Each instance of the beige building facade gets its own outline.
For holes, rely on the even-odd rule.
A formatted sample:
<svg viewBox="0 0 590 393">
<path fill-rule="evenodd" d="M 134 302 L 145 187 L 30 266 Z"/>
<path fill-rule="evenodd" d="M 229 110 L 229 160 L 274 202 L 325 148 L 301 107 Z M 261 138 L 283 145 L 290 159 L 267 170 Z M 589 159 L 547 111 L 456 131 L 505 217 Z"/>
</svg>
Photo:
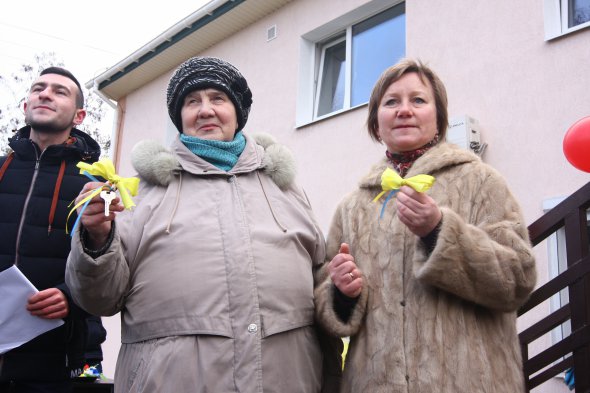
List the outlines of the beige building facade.
<svg viewBox="0 0 590 393">
<path fill-rule="evenodd" d="M 567 163 L 562 148 L 563 135 L 574 122 L 590 114 L 590 1 L 540 0 L 499 1 L 425 0 L 213 0 L 90 82 L 104 98 L 117 107 L 111 155 L 123 175 L 133 175 L 128 153 L 137 141 L 148 138 L 168 142 L 177 133 L 168 116 L 165 95 L 168 80 L 176 65 L 195 55 L 219 56 L 240 68 L 252 89 L 254 101 L 245 132 L 268 132 L 294 152 L 298 163 L 298 178 L 308 194 L 322 228 L 326 233 L 337 203 L 385 152 L 384 146 L 372 142 L 365 129 L 368 95 L 379 73 L 402 56 L 416 57 L 433 67 L 447 87 L 453 141 L 480 152 L 484 161 L 501 171 L 523 208 L 528 225 L 561 200 L 588 182 L 589 176 Z M 556 274 L 564 263 L 557 250 L 560 239 L 558 234 L 536 247 L 540 285 Z M 119 344 L 118 316 L 104 319 L 109 332 L 104 365 L 106 374 L 112 377 Z M 564 300 L 555 298 L 519 320 L 520 327 L 526 327 Z M 568 333 L 566 327 L 538 340 L 530 350 L 532 354 Z M 534 392 L 567 392 L 563 382 L 557 377 Z"/>
</svg>

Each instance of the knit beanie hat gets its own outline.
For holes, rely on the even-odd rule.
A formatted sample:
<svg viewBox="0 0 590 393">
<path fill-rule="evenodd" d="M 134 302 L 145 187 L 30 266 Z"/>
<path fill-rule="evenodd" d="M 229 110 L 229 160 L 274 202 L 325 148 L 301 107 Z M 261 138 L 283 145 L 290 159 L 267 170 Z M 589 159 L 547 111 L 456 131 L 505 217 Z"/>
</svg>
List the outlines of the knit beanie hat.
<svg viewBox="0 0 590 393">
<path fill-rule="evenodd" d="M 178 130 L 182 133 L 181 111 L 186 95 L 193 91 L 208 88 L 219 89 L 228 95 L 235 107 L 238 125 L 237 131 L 242 130 L 247 121 L 252 101 L 252 94 L 245 79 L 237 68 L 227 62 L 217 58 L 209 57 L 193 57 L 179 66 L 170 79 L 167 90 L 167 103 L 169 115 Z"/>
</svg>

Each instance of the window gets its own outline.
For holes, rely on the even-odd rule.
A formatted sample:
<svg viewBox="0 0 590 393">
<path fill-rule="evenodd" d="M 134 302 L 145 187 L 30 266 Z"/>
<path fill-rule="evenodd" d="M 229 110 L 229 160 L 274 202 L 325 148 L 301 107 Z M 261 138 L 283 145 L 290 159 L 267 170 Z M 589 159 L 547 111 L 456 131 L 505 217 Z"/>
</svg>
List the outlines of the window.
<svg viewBox="0 0 590 393">
<path fill-rule="evenodd" d="M 321 116 L 344 108 L 346 53 L 346 41 L 344 37 L 323 46 L 320 70 L 320 86 L 318 93 L 316 116 Z"/>
<path fill-rule="evenodd" d="M 405 55 L 405 3 L 399 2 L 392 7 L 390 1 L 374 0 L 360 8 L 333 21 L 303 36 L 300 75 L 300 89 L 298 99 L 298 125 L 302 125 L 367 103 L 373 86 L 380 75 L 386 68 L 394 64 Z"/>
<path fill-rule="evenodd" d="M 590 0 L 563 0 L 562 3 L 562 13 L 567 19 L 567 27 L 572 28 L 590 21 Z"/>
<path fill-rule="evenodd" d="M 590 0 L 544 0 L 545 37 L 546 41 L 578 30 L 590 26 Z"/>
</svg>

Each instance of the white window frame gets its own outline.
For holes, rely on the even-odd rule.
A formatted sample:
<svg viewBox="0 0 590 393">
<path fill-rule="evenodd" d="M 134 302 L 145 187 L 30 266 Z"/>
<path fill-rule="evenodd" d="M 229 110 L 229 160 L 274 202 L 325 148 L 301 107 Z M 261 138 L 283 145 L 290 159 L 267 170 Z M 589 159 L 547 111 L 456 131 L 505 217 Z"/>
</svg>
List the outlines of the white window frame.
<svg viewBox="0 0 590 393">
<path fill-rule="evenodd" d="M 574 32 L 586 28 L 590 27 L 590 21 L 572 27 L 568 27 L 569 7 L 569 0 L 543 0 L 544 10 L 545 40 L 548 41 Z"/>
<path fill-rule="evenodd" d="M 324 70 L 325 56 L 327 50 L 345 41 L 347 58 L 349 60 L 345 64 L 345 81 L 349 81 L 351 78 L 351 63 L 349 54 L 351 50 L 351 26 L 346 30 L 346 34 L 323 44 L 321 48 L 318 48 L 321 53 L 319 55 L 320 57 L 319 68 L 317 72 L 318 77 L 314 84 L 317 85 L 316 90 L 314 109 L 314 118 L 319 119 L 332 114 L 336 112 L 340 112 L 347 109 L 347 105 L 350 101 L 350 92 L 351 88 L 350 83 L 345 82 L 344 87 L 343 108 L 339 110 L 331 112 L 328 115 L 318 116 L 321 93 L 320 82 L 324 80 L 324 76 L 323 74 Z"/>
<path fill-rule="evenodd" d="M 299 77 L 297 100 L 296 128 L 304 126 L 328 118 L 364 105 L 365 103 L 352 107 L 348 107 L 350 100 L 350 87 L 347 82 L 345 89 L 345 103 L 344 108 L 316 118 L 319 89 L 316 88 L 320 80 L 318 75 L 323 71 L 320 66 L 322 51 L 317 44 L 322 42 L 326 43 L 346 31 L 347 54 L 351 51 L 352 26 L 394 6 L 404 2 L 404 0 L 373 0 L 352 11 L 343 15 L 338 18 L 303 35 L 300 40 Z M 346 79 L 350 80 L 352 67 L 351 62 L 346 61 Z"/>
</svg>

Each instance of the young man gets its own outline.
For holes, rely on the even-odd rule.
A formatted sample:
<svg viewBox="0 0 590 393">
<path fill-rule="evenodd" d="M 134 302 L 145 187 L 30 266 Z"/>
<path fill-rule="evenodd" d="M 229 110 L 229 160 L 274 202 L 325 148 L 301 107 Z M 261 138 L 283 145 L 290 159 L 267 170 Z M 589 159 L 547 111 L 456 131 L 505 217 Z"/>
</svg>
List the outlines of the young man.
<svg viewBox="0 0 590 393">
<path fill-rule="evenodd" d="M 0 392 L 71 392 L 70 371 L 83 365 L 87 333 L 85 320 L 89 315 L 73 303 L 64 280 L 65 266 L 70 247 L 70 238 L 65 232 L 68 207 L 88 180 L 80 174 L 76 164 L 80 161 L 95 162 L 100 154 L 100 146 L 90 136 L 75 128 L 85 119 L 84 99 L 80 84 L 69 71 L 58 67 L 51 67 L 42 71 L 31 87 L 24 108 L 26 125 L 10 139 L 11 154 L 0 159 L 0 272 L 15 264 L 40 292 L 28 298 L 27 310 L 33 315 L 49 319 L 63 319 L 66 323 L 0 356 Z M 67 226 L 71 229 L 75 218 L 74 213 Z"/>
</svg>

